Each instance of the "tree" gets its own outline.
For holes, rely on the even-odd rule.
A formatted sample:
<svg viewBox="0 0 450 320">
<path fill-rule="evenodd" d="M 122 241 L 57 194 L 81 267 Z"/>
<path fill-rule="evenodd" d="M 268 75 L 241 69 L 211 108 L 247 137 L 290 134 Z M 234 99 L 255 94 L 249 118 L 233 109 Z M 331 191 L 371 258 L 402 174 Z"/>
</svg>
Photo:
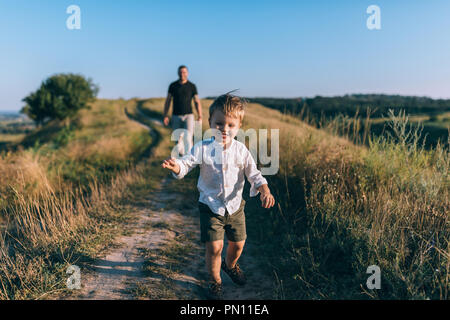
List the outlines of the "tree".
<svg viewBox="0 0 450 320">
<path fill-rule="evenodd" d="M 41 125 L 50 120 L 56 119 L 61 120 L 67 119 L 70 121 L 77 113 L 80 109 L 87 108 L 89 102 L 94 101 L 98 93 L 99 89 L 97 85 L 93 84 L 90 78 L 86 79 L 81 75 L 68 73 L 70 74 L 57 74 L 52 76 L 43 82 L 38 90 L 23 99 L 26 104 L 22 109 L 21 113 L 25 114 L 33 120 L 39 125 Z"/>
</svg>

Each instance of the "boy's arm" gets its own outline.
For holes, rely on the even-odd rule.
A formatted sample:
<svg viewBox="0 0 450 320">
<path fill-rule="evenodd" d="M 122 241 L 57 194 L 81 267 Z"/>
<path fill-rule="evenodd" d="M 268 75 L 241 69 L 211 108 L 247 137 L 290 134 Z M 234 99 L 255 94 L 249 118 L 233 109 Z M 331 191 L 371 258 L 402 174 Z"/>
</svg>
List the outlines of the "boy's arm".
<svg viewBox="0 0 450 320">
<path fill-rule="evenodd" d="M 172 176 L 177 179 L 181 179 L 200 163 L 202 142 L 198 143 L 192 147 L 190 153 L 186 155 L 179 159 L 174 159 L 177 164 L 178 164 L 180 168 L 180 172 L 177 174 L 173 172 L 172 171 Z"/>
<path fill-rule="evenodd" d="M 245 165 L 244 169 L 246 177 L 251 185 L 250 192 L 250 197 L 256 196 L 259 192 L 263 193 L 264 192 L 269 190 L 267 180 L 263 177 L 261 173 L 257 168 L 256 164 L 250 152 L 247 150 Z"/>
<path fill-rule="evenodd" d="M 271 193 L 269 188 L 268 185 L 269 184 L 264 184 L 262 185 L 256 189 L 260 192 L 262 193 L 260 194 L 269 194 Z"/>
</svg>

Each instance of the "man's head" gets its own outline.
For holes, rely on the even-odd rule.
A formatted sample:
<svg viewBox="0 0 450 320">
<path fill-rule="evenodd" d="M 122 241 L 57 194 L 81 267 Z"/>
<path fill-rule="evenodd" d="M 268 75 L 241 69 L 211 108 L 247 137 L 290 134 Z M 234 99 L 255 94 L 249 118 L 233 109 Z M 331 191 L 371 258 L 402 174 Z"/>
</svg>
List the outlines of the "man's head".
<svg viewBox="0 0 450 320">
<path fill-rule="evenodd" d="M 178 73 L 179 79 L 183 82 L 185 82 L 187 80 L 188 76 L 188 68 L 184 65 L 182 65 L 178 67 Z"/>
<path fill-rule="evenodd" d="M 227 144 L 232 141 L 237 134 L 242 124 L 244 114 L 245 102 L 239 97 L 227 93 L 218 97 L 211 105 L 209 111 L 209 120 L 210 128 L 219 130 L 222 134 L 222 141 L 220 142 Z"/>
</svg>

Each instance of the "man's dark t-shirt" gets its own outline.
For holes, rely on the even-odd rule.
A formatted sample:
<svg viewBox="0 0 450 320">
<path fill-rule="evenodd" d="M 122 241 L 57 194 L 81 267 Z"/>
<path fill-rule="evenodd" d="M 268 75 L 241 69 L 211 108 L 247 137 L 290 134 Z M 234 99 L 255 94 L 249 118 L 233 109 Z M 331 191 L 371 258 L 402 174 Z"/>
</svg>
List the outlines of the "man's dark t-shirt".
<svg viewBox="0 0 450 320">
<path fill-rule="evenodd" d="M 173 115 L 181 115 L 188 114 L 192 113 L 192 106 L 191 102 L 193 97 L 197 94 L 197 90 L 196 85 L 189 81 L 183 84 L 178 80 L 170 84 L 168 92 L 172 95 L 173 99 Z"/>
</svg>

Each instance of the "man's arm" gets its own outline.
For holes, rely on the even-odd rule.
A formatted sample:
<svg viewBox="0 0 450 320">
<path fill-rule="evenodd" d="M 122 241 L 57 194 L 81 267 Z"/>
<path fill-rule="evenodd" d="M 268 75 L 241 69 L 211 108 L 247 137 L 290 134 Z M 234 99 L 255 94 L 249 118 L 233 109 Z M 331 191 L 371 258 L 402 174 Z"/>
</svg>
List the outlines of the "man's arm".
<svg viewBox="0 0 450 320">
<path fill-rule="evenodd" d="M 194 101 L 196 110 L 198 114 L 198 121 L 202 121 L 202 108 L 200 98 L 199 99 L 198 94 L 195 94 L 194 97 Z"/>
<path fill-rule="evenodd" d="M 169 122 L 168 112 L 169 112 L 170 105 L 172 98 L 172 96 L 170 92 L 169 92 L 165 101 L 164 110 L 164 125 L 167 126 L 168 126 Z"/>
</svg>

